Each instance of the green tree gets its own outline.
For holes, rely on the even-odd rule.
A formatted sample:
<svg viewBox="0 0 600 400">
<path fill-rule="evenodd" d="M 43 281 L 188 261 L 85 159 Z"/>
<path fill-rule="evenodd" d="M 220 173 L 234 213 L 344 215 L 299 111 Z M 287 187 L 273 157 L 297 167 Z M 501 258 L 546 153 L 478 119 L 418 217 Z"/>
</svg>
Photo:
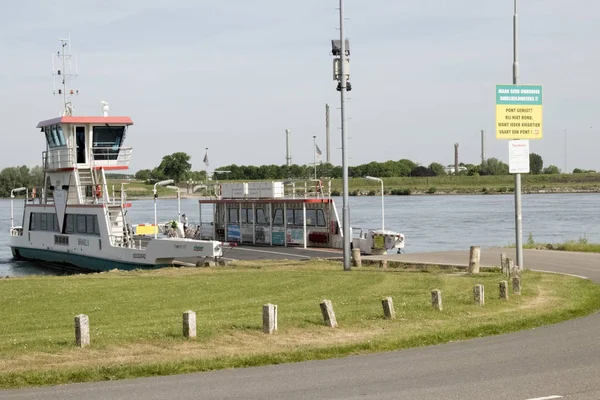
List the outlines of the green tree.
<svg viewBox="0 0 600 400">
<path fill-rule="evenodd" d="M 187 177 L 191 171 L 192 166 L 190 162 L 191 157 L 187 153 L 181 152 L 177 152 L 170 155 L 164 156 L 162 161 L 158 168 L 158 169 L 165 177 L 169 179 L 173 179 L 176 183 L 187 179 Z"/>
<path fill-rule="evenodd" d="M 560 171 L 558 167 L 554 165 L 550 165 L 550 166 L 544 169 L 543 172 L 545 174 L 560 174 Z"/>
<path fill-rule="evenodd" d="M 148 169 L 144 169 L 139 171 L 135 173 L 135 179 L 139 180 L 146 181 L 150 180 L 152 177 L 152 170 Z"/>
<path fill-rule="evenodd" d="M 434 162 L 430 164 L 428 168 L 432 173 L 433 175 L 437 176 L 446 175 L 445 169 L 443 165 L 439 163 L 435 162 Z"/>
<path fill-rule="evenodd" d="M 505 175 L 509 174 L 509 166 L 505 163 L 501 161 L 496 158 L 489 158 L 484 161 L 481 166 L 480 173 L 482 175 Z"/>
<path fill-rule="evenodd" d="M 541 156 L 535 153 L 530 153 L 529 160 L 530 158 L 530 172 L 533 174 L 541 174 L 543 171 L 543 160 Z"/>
</svg>

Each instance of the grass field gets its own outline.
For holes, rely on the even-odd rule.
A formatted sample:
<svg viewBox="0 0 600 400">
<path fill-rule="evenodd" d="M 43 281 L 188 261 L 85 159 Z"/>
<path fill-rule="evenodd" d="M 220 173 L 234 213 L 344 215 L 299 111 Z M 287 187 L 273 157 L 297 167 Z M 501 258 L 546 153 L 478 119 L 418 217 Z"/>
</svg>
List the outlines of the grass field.
<svg viewBox="0 0 600 400">
<path fill-rule="evenodd" d="M 500 176 L 448 176 L 433 177 L 408 177 L 384 178 L 384 189 L 388 192 L 395 189 L 408 189 L 414 193 L 439 192 L 460 194 L 477 193 L 508 193 L 514 190 L 514 176 L 510 175 Z M 579 174 L 539 175 L 522 174 L 522 190 L 526 192 L 551 191 L 555 190 L 566 191 L 600 191 L 600 173 Z M 358 178 L 350 178 L 349 183 L 349 191 L 355 191 L 380 193 L 380 187 L 379 182 Z M 153 186 L 143 182 L 131 181 L 126 187 L 129 196 L 151 196 Z M 175 190 L 158 187 L 160 196 L 168 195 L 172 196 L 176 194 Z M 342 190 L 342 179 L 333 179 L 332 184 L 332 189 L 338 191 Z M 109 180 L 109 186 L 114 184 L 117 190 L 121 181 L 117 180 Z"/>
<path fill-rule="evenodd" d="M 531 234 L 528 240 L 523 246 L 524 248 L 529 249 L 554 250 L 563 251 L 586 252 L 600 253 L 600 244 L 596 243 L 589 243 L 586 237 L 582 237 L 577 240 L 572 240 L 561 243 L 536 243 Z"/>
<path fill-rule="evenodd" d="M 600 287 L 588 281 L 559 275 L 524 272 L 522 296 L 511 296 L 508 302 L 498 300 L 498 282 L 503 279 L 499 272 L 487 272 L 475 277 L 432 270 L 424 272 L 363 268 L 344 273 L 340 264 L 322 261 L 304 262 L 279 261 L 256 264 L 242 263 L 230 267 L 165 269 L 156 271 L 115 272 L 65 277 L 34 277 L 0 280 L 0 388 L 105 380 L 319 359 L 420 346 L 526 329 L 591 313 L 600 308 Z M 90 317 L 91 346 L 82 350 L 74 346 L 73 317 L 82 313 Z M 270 302 L 279 306 L 279 332 L 270 336 L 262 334 L 262 305 Z M 182 337 L 182 312 L 189 309 L 197 312 L 198 339 L 189 341 Z M 336 330 L 323 325 L 318 303 L 325 298 L 332 300 L 339 326 Z M 393 296 L 398 319 L 392 321 L 383 319 L 381 301 L 384 296 Z M 473 305 L 471 288 L 478 283 L 486 285 L 486 307 Z M 431 289 L 442 289 L 444 310 L 440 313 L 430 306 Z"/>
</svg>

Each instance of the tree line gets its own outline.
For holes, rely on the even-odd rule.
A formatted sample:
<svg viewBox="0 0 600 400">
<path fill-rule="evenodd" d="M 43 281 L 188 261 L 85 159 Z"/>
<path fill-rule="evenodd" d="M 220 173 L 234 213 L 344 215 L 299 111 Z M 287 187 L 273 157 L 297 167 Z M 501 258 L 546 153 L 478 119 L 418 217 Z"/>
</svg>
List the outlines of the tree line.
<svg viewBox="0 0 600 400">
<path fill-rule="evenodd" d="M 489 175 L 509 175 L 509 166 L 496 158 L 490 158 L 479 164 L 468 164 L 460 163 L 458 173 L 454 173 L 454 166 L 445 166 L 440 163 L 434 162 L 426 166 L 407 159 L 402 159 L 397 161 L 373 162 L 348 168 L 349 177 L 354 178 L 368 176 L 383 177 L 428 177 L 448 175 L 466 175 L 470 176 Z M 241 165 L 232 164 L 215 168 L 213 179 L 223 180 L 261 180 L 308 179 L 315 176 L 315 165 Z M 138 171 L 135 176 L 136 179 L 153 182 L 164 179 L 173 179 L 178 182 L 189 180 L 198 181 L 204 181 L 206 177 L 206 171 L 192 171 L 189 155 L 183 152 L 178 152 L 164 157 L 159 165 L 152 170 L 148 169 Z M 545 168 L 542 157 L 534 153 L 530 153 L 530 169 L 532 174 L 557 174 L 562 173 L 557 166 L 551 165 Z M 316 166 L 316 177 L 342 178 L 343 171 L 341 166 L 336 166 L 329 163 L 321 163 Z M 573 173 L 584 172 L 594 172 L 575 169 Z"/>
<path fill-rule="evenodd" d="M 257 166 L 232 164 L 215 169 L 213 179 L 224 180 L 267 180 L 308 179 L 314 177 L 314 165 L 265 165 Z M 402 159 L 397 161 L 373 162 L 348 168 L 349 177 L 355 178 L 367 176 L 384 177 L 427 177 L 448 175 L 449 167 L 435 162 L 425 166 L 407 159 Z M 167 179 L 172 179 L 177 182 L 184 182 L 190 180 L 203 183 L 206 179 L 206 171 L 192 171 L 191 156 L 183 151 L 164 156 L 157 168 L 139 170 L 135 175 L 135 179 L 151 182 Z M 0 197 L 9 197 L 12 189 L 20 187 L 39 188 L 43 187 L 44 172 L 40 166 L 30 168 L 26 166 L 6 167 L 0 173 Z M 456 175 L 467 175 L 471 176 L 484 175 L 509 175 L 509 168 L 507 164 L 495 158 L 490 158 L 479 164 L 469 164 L 459 163 L 460 169 Z M 530 170 L 532 174 L 557 174 L 561 173 L 560 169 L 553 164 L 545 168 L 541 155 L 530 153 Z M 342 178 L 342 167 L 333 165 L 329 163 L 321 163 L 316 165 L 317 177 Z M 572 173 L 588 173 L 597 171 L 575 168 Z M 125 178 L 125 175 L 113 176 L 113 178 Z M 453 171 L 449 175 L 455 175 Z"/>
</svg>

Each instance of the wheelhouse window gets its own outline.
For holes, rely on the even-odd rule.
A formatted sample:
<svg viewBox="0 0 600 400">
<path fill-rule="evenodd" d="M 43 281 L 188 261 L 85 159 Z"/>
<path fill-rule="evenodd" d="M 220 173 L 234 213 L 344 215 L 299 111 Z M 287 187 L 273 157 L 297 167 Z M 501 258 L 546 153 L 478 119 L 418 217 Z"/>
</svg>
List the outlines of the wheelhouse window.
<svg viewBox="0 0 600 400">
<path fill-rule="evenodd" d="M 63 146 L 66 146 L 66 139 L 61 125 L 54 125 L 50 126 L 47 126 L 43 128 L 47 142 L 49 147 L 52 148 Z"/>
<path fill-rule="evenodd" d="M 125 126 L 94 126 L 93 130 L 92 153 L 93 151 L 94 160 L 117 160 L 119 151 L 125 135 Z"/>
</svg>

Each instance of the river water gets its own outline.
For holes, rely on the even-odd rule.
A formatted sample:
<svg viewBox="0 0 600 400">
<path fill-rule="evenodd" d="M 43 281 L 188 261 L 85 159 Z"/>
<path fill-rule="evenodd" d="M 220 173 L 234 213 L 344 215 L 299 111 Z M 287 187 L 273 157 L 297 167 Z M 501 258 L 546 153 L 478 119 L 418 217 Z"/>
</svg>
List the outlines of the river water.
<svg viewBox="0 0 600 400">
<path fill-rule="evenodd" d="M 473 244 L 484 247 L 505 246 L 515 243 L 514 212 L 514 195 L 462 195 L 450 196 L 385 196 L 385 228 L 402 232 L 406 238 L 406 252 L 419 252 L 469 249 Z M 600 242 L 600 194 L 536 194 L 523 196 L 523 241 L 531 234 L 536 242 L 561 242 L 585 237 L 591 242 Z M 0 226 L 4 227 L 0 232 L 0 276 L 19 276 L 37 274 L 47 274 L 56 275 L 58 271 L 33 263 L 13 260 L 9 247 L 10 201 L 3 198 L 0 202 Z M 381 196 L 368 197 L 349 197 L 351 227 L 376 228 L 381 227 Z M 129 213 L 132 223 L 153 223 L 153 200 L 134 200 Z M 177 200 L 158 199 L 158 221 L 177 219 Z M 197 199 L 181 199 L 181 211 L 187 215 L 189 223 L 197 223 L 200 217 Z M 15 224 L 21 225 L 23 205 L 22 201 L 14 201 Z M 203 206 L 203 222 L 212 220 L 211 206 Z M 335 198 L 339 214 L 342 218 L 342 198 Z"/>
</svg>

